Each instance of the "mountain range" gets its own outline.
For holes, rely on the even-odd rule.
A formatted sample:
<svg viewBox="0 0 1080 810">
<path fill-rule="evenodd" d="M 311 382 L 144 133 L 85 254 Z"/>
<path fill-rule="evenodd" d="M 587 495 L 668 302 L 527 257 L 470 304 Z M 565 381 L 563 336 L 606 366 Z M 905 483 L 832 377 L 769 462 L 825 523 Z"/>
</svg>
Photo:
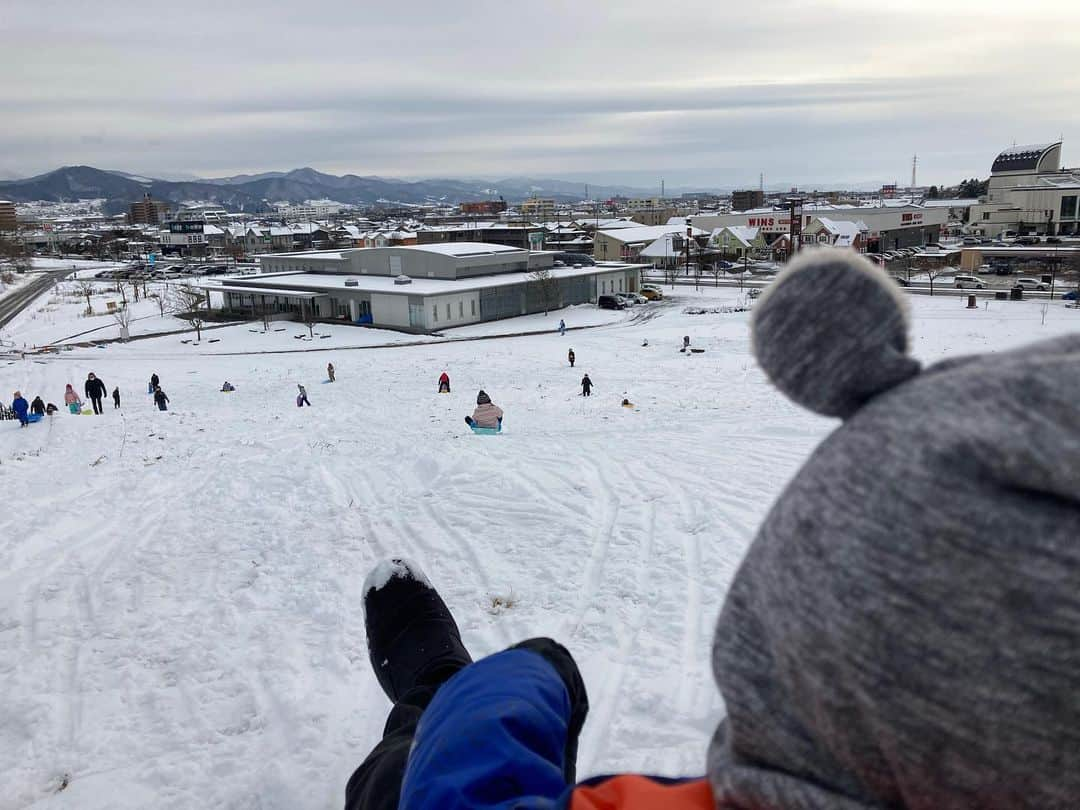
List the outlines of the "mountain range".
<svg viewBox="0 0 1080 810">
<path fill-rule="evenodd" d="M 45 201 L 59 202 L 90 198 L 104 198 L 106 214 L 125 212 L 129 204 L 149 194 L 155 199 L 175 203 L 202 201 L 217 203 L 230 210 L 257 213 L 268 209 L 270 203 L 284 201 L 295 203 L 317 199 L 329 199 L 349 205 L 448 203 L 502 198 L 512 204 L 534 196 L 553 198 L 561 202 L 575 202 L 584 199 L 585 183 L 536 178 L 508 178 L 496 181 L 485 180 L 435 179 L 413 181 L 349 174 L 337 176 L 306 168 L 289 171 L 196 180 L 166 180 L 84 166 L 67 166 L 48 173 L 20 180 L 0 181 L 0 198 L 18 202 Z M 625 186 L 589 186 L 589 195 L 596 200 L 615 196 L 648 196 L 656 192 Z"/>
</svg>

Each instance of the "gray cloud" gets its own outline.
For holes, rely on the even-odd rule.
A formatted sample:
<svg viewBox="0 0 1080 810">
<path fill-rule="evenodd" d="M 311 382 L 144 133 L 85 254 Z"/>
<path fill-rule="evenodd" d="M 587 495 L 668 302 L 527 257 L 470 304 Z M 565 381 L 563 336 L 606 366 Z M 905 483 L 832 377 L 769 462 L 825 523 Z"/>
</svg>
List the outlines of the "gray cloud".
<svg viewBox="0 0 1080 810">
<path fill-rule="evenodd" d="M 1080 114 L 1063 101 L 1080 91 L 1080 75 L 1073 69 L 1080 36 L 1065 2 L 1028 2 L 1021 20 L 1010 3 L 987 0 L 975 8 L 912 0 L 899 10 L 846 0 L 809 3 L 767 0 L 742 7 L 695 0 L 670 7 L 631 0 L 615 3 L 416 2 L 392 8 L 328 0 L 316 4 L 191 2 L 159 8 L 125 0 L 103 0 L 92 14 L 73 0 L 10 0 L 0 23 L 0 51 L 17 76 L 0 88 L 0 173 L 24 175 L 78 162 L 145 172 L 215 174 L 313 166 L 327 171 L 406 176 L 500 176 L 524 174 L 616 180 L 670 173 L 672 182 L 726 184 L 768 179 L 793 183 L 904 180 L 912 152 L 920 153 L 921 178 L 942 183 L 985 172 L 996 150 L 1011 142 L 1080 136 Z"/>
</svg>

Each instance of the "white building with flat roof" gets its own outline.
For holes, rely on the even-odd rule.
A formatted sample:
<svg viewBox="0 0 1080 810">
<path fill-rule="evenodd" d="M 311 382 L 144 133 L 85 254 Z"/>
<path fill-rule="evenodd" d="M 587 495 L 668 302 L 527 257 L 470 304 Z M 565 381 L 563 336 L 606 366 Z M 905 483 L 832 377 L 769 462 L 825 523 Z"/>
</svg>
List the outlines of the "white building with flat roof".
<svg viewBox="0 0 1080 810">
<path fill-rule="evenodd" d="M 310 311 L 320 320 L 337 320 L 414 332 L 434 332 L 441 329 L 558 309 L 570 305 L 595 302 L 600 295 L 638 291 L 642 266 L 616 262 L 584 267 L 555 266 L 553 251 L 528 251 L 504 245 L 470 242 L 260 255 L 260 274 L 208 280 L 199 285 L 210 293 L 212 305 L 231 312 L 257 317 L 264 312 L 296 317 Z"/>
</svg>

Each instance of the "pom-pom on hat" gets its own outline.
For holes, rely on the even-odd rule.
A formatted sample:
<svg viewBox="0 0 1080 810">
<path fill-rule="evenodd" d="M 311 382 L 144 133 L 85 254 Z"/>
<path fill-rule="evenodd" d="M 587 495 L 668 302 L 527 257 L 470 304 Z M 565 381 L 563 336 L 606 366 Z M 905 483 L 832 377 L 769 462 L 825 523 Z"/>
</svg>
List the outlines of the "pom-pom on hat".
<svg viewBox="0 0 1080 810">
<path fill-rule="evenodd" d="M 752 341 L 757 360 L 773 383 L 793 401 L 823 415 L 847 418 L 874 396 L 901 383 L 919 373 L 919 363 L 908 355 L 908 306 L 900 290 L 883 271 L 850 250 L 815 246 L 793 260 L 758 301 L 752 321 Z"/>
</svg>

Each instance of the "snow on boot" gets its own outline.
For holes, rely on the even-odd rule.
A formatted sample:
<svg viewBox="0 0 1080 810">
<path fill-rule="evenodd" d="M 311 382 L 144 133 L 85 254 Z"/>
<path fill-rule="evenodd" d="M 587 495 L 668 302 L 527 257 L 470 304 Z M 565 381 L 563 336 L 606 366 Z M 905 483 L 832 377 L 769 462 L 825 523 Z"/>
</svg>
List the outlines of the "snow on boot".
<svg viewBox="0 0 1080 810">
<path fill-rule="evenodd" d="M 460 638 L 460 633 L 452 614 L 417 564 L 407 559 L 389 559 L 379 563 L 366 578 L 364 585 L 365 624 L 371 665 L 380 685 L 391 701 L 397 702 L 404 694 L 417 685 L 438 686 L 472 661 Z"/>
</svg>

